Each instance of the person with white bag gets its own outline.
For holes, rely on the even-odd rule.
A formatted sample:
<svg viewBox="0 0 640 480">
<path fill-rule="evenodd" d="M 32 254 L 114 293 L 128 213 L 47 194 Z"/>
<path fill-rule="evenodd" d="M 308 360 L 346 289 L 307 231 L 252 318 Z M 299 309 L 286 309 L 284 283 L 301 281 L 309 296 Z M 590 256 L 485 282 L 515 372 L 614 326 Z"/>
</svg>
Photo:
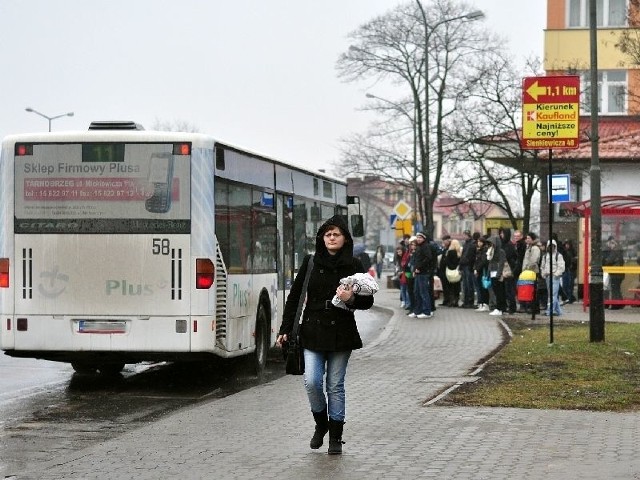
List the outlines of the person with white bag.
<svg viewBox="0 0 640 480">
<path fill-rule="evenodd" d="M 457 239 L 452 239 L 447 250 L 443 255 L 445 259 L 445 273 L 449 286 L 448 290 L 444 299 L 444 304 L 450 307 L 458 307 L 461 290 L 461 286 L 462 274 L 460 270 L 460 261 L 462 254 L 462 247 L 460 243 Z"/>
</svg>

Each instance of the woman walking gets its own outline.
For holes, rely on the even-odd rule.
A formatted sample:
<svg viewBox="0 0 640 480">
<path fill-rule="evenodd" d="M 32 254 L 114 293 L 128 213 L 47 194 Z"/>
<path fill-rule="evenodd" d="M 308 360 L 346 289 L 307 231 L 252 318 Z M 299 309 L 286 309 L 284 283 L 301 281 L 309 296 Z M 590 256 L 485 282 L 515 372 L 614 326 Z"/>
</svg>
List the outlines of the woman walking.
<svg viewBox="0 0 640 480">
<path fill-rule="evenodd" d="M 365 271 L 360 260 L 353 257 L 353 240 L 346 223 L 341 216 L 334 216 L 321 226 L 316 237 L 316 250 L 306 295 L 306 304 L 300 328 L 300 338 L 304 353 L 305 368 L 304 383 L 316 427 L 309 446 L 316 450 L 323 445 L 324 436 L 329 432 L 329 454 L 342 454 L 342 436 L 346 410 L 345 377 L 347 366 L 352 350 L 362 348 L 362 343 L 355 320 L 353 310 L 371 308 L 374 296 L 357 295 L 349 286 L 340 285 L 340 279 Z M 309 262 L 310 254 L 304 260 L 295 279 L 285 305 L 282 322 L 276 344 L 280 347 L 292 330 L 295 316 Z M 334 307 L 331 301 L 335 294 L 350 308 L 346 309 Z M 326 373 L 326 387 L 323 381 Z"/>
</svg>

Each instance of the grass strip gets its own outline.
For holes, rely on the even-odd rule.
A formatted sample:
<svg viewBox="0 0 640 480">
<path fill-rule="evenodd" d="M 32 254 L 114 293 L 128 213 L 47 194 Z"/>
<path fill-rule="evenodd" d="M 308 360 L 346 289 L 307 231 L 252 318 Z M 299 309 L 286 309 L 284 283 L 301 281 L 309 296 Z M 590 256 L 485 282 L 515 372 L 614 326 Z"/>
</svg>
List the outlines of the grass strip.
<svg viewBox="0 0 640 480">
<path fill-rule="evenodd" d="M 605 342 L 589 342 L 589 324 L 564 324 L 554 325 L 554 344 L 549 344 L 549 326 L 527 324 L 521 321 L 508 320 L 514 338 L 486 365 L 477 382 L 464 385 L 447 396 L 440 404 L 467 406 L 486 406 L 549 409 L 572 409 L 598 411 L 632 411 L 640 408 L 640 324 L 624 324 L 606 323 Z"/>
</svg>

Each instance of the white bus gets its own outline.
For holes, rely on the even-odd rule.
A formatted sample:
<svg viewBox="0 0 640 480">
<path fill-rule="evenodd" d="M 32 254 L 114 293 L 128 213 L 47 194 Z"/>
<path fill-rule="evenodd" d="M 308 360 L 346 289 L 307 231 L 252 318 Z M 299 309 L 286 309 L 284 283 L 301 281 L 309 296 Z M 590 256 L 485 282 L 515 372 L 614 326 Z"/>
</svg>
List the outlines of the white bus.
<svg viewBox="0 0 640 480">
<path fill-rule="evenodd" d="M 3 140 L 0 162 L 0 307 L 1 323 L 0 346 L 9 356 L 38 358 L 71 363 L 76 372 L 116 373 L 128 363 L 147 361 L 179 361 L 249 355 L 258 374 L 264 368 L 268 350 L 274 343 L 285 298 L 304 254 L 314 249 L 316 228 L 332 214 L 349 214 L 346 183 L 321 173 L 315 173 L 228 145 L 202 134 L 145 131 L 133 122 L 93 122 L 88 131 L 14 135 Z M 357 237 L 362 225 L 354 225 Z M 362 222 L 357 214 L 350 219 Z"/>
</svg>

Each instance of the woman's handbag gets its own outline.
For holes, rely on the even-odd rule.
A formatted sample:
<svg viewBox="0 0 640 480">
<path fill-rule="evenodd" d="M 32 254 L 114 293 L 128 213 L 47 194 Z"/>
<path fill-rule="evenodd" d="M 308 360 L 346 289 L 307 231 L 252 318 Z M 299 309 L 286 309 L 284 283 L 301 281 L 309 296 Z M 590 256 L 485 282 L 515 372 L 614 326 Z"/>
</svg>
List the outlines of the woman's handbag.
<svg viewBox="0 0 640 480">
<path fill-rule="evenodd" d="M 482 287 L 487 290 L 491 288 L 492 285 L 491 280 L 491 279 L 488 274 L 483 274 L 481 278 Z"/>
<path fill-rule="evenodd" d="M 446 276 L 447 279 L 449 283 L 457 283 L 461 281 L 461 273 L 459 269 L 452 269 L 446 268 L 445 272 Z"/>
<path fill-rule="evenodd" d="M 513 277 L 513 273 L 511 268 L 508 262 L 506 261 L 505 261 L 503 269 L 502 276 L 504 278 L 511 278 Z"/>
<path fill-rule="evenodd" d="M 292 338 L 290 338 L 285 347 L 286 351 L 286 365 L 285 370 L 287 374 L 296 375 L 300 375 L 304 374 L 304 369 L 305 369 L 303 348 L 300 345 L 298 336 L 294 338 L 292 333 Z"/>
<path fill-rule="evenodd" d="M 307 269 L 301 293 L 299 299 L 298 306 L 295 317 L 292 330 L 287 343 L 284 347 L 286 358 L 286 365 L 285 370 L 287 374 L 296 375 L 303 375 L 305 369 L 303 348 L 300 345 L 299 330 L 301 316 L 305 300 L 309 279 L 313 266 L 313 255 L 311 255 L 308 262 Z"/>
</svg>

